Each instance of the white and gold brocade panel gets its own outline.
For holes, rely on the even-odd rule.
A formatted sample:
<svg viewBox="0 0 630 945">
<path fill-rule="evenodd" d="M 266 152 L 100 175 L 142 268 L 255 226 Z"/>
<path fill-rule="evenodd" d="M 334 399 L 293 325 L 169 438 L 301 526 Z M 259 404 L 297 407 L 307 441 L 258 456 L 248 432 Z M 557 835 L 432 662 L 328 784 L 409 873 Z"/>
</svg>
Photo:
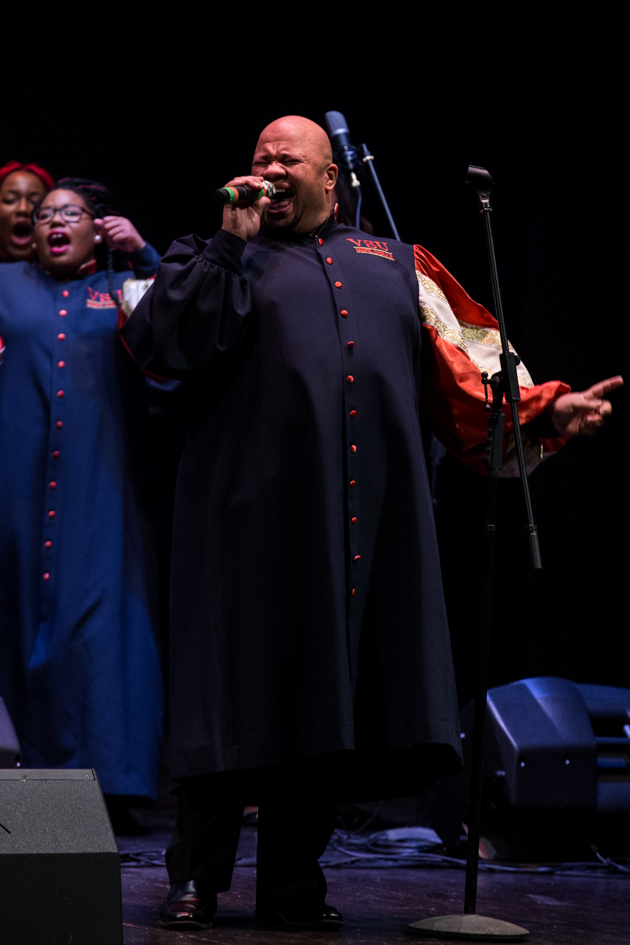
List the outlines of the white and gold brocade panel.
<svg viewBox="0 0 630 945">
<path fill-rule="evenodd" d="M 121 307 L 127 319 L 131 314 L 141 299 L 151 286 L 155 277 L 144 279 L 129 278 L 123 283 L 122 292 Z"/>
<path fill-rule="evenodd" d="M 440 287 L 431 279 L 424 274 L 416 270 L 419 287 L 419 311 L 422 322 L 433 327 L 444 341 L 455 345 L 466 354 L 480 371 L 487 371 L 490 376 L 500 370 L 501 343 L 498 328 L 474 325 L 458 320 Z M 520 363 L 517 367 L 518 384 L 524 388 L 532 388 L 534 384 L 531 377 L 524 364 Z M 510 349 L 516 354 L 511 344 Z"/>
</svg>

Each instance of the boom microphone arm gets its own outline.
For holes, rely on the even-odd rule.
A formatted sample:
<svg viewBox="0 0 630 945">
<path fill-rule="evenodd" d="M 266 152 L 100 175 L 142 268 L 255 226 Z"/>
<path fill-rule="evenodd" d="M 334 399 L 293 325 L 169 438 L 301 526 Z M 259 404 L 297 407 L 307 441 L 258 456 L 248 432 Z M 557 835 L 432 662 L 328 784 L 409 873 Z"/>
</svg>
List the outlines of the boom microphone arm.
<svg viewBox="0 0 630 945">
<path fill-rule="evenodd" d="M 396 240 L 401 240 L 388 205 L 374 166 L 374 157 L 364 143 L 358 147 L 351 143 L 351 138 L 347 123 L 342 113 L 335 111 L 328 111 L 325 116 L 326 128 L 340 163 L 349 170 L 352 186 L 358 190 L 359 208 L 361 200 L 361 187 L 358 175 L 365 171 L 367 165 L 372 180 L 394 236 Z M 357 211 L 357 227 L 358 225 L 358 209 Z"/>
</svg>

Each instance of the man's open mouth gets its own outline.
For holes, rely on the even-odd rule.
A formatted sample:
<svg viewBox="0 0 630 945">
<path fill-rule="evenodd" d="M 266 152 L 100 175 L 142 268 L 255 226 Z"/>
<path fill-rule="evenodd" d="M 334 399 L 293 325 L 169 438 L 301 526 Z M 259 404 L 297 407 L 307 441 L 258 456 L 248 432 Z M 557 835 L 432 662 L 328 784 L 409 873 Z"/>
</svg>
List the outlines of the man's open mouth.
<svg viewBox="0 0 630 945">
<path fill-rule="evenodd" d="M 272 214 L 285 212 L 291 205 L 294 195 L 293 191 L 286 189 L 277 189 L 266 209 L 267 212 Z"/>
</svg>

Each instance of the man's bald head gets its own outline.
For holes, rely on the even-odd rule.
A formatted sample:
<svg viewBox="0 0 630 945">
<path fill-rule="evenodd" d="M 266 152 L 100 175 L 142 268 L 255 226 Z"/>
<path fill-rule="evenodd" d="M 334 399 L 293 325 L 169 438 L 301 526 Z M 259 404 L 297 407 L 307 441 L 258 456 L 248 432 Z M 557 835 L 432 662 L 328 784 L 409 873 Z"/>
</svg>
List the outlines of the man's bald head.
<svg viewBox="0 0 630 945">
<path fill-rule="evenodd" d="M 285 116 L 269 124 L 260 135 L 253 160 L 252 174 L 266 178 L 276 185 L 287 196 L 280 200 L 275 200 L 264 209 L 262 221 L 265 226 L 279 236 L 281 232 L 301 235 L 312 232 L 321 226 L 330 215 L 332 196 L 337 177 L 337 167 L 332 162 L 331 142 L 323 128 L 309 119 L 299 116 Z"/>
<path fill-rule="evenodd" d="M 332 163 L 332 150 L 329 138 L 325 130 L 321 126 L 307 118 L 300 116 L 285 116 L 272 122 L 264 128 L 260 135 L 256 148 L 256 152 L 268 142 L 281 141 L 289 143 L 318 157 L 321 164 L 328 165 Z"/>
</svg>

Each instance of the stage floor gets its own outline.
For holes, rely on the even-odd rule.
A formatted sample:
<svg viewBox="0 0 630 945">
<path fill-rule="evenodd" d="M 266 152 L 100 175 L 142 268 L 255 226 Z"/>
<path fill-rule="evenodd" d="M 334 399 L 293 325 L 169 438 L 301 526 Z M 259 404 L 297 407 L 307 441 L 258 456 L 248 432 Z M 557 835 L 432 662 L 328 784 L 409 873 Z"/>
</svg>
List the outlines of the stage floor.
<svg viewBox="0 0 630 945">
<path fill-rule="evenodd" d="M 344 912 L 344 927 L 339 933 L 274 931 L 263 928 L 254 920 L 255 868 L 237 866 L 231 890 L 221 895 L 213 930 L 193 932 L 177 932 L 160 929 L 157 920 L 160 906 L 169 885 L 164 867 L 133 867 L 122 869 L 124 945 L 174 945 L 210 942 L 220 945 L 267 945 L 271 943 L 315 945 L 337 941 L 357 945 L 382 945 L 413 940 L 406 931 L 408 923 L 427 917 L 462 911 L 464 872 L 453 869 L 410 868 L 406 869 L 327 869 L 328 901 Z M 511 921 L 530 930 L 531 945 L 625 945 L 629 942 L 628 917 L 629 877 L 542 876 L 486 873 L 480 876 L 479 913 Z M 168 841 L 175 811 L 171 808 L 139 813 L 149 831 L 144 837 L 118 837 L 120 851 L 162 850 Z M 239 856 L 254 856 L 256 836 L 254 827 L 243 827 Z"/>
</svg>

